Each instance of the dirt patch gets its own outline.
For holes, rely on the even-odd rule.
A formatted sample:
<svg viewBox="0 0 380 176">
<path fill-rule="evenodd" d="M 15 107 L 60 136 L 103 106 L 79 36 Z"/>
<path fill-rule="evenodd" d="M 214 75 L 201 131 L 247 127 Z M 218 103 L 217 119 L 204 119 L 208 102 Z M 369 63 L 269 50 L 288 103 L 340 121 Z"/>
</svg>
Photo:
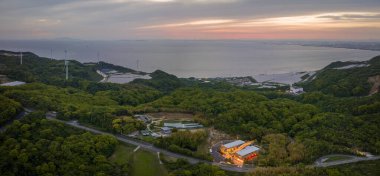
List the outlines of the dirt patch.
<svg viewBox="0 0 380 176">
<path fill-rule="evenodd" d="M 371 95 L 375 94 L 379 92 L 380 82 L 380 75 L 375 75 L 377 76 L 373 76 L 368 78 L 368 82 L 372 84 L 372 87 L 369 93 L 369 95 Z"/>
<path fill-rule="evenodd" d="M 209 136 L 208 137 L 208 142 L 209 146 L 212 146 L 217 143 L 223 140 L 229 140 L 234 139 L 233 137 L 221 131 L 215 129 L 215 128 L 212 127 L 207 129 L 208 131 Z"/>
</svg>

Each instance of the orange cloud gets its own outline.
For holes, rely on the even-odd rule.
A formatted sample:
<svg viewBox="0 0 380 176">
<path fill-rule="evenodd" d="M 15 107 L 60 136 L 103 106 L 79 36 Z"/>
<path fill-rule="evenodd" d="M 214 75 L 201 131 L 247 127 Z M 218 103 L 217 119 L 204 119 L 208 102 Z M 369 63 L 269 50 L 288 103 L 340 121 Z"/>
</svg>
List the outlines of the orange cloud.
<svg viewBox="0 0 380 176">
<path fill-rule="evenodd" d="M 209 37 L 230 38 L 269 38 L 273 37 L 280 38 L 296 38 L 301 35 L 304 37 L 310 36 L 317 37 L 336 35 L 343 35 L 335 32 L 349 31 L 352 33 L 353 29 L 360 31 L 361 28 L 371 31 L 375 29 L 380 29 L 380 13 L 368 12 L 338 12 L 334 13 L 326 13 L 298 16 L 268 18 L 254 19 L 204 19 L 174 23 L 162 24 L 141 27 L 137 30 L 153 30 L 156 32 L 160 32 L 167 34 L 175 34 L 184 38 L 197 36 L 201 38 L 204 36 Z"/>
</svg>

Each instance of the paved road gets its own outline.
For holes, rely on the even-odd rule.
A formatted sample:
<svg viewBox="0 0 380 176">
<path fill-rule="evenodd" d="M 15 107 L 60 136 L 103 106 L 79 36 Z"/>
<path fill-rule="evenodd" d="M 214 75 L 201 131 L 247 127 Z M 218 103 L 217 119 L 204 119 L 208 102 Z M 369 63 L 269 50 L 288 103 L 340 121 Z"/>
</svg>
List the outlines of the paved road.
<svg viewBox="0 0 380 176">
<path fill-rule="evenodd" d="M 317 167 L 327 167 L 332 166 L 345 164 L 358 162 L 361 161 L 375 160 L 380 159 L 380 156 L 362 157 L 360 157 L 352 155 L 332 154 L 334 155 L 327 155 L 320 158 L 315 161 L 314 166 Z M 338 161 L 324 162 L 330 157 L 340 157 L 338 156 L 344 157 L 348 157 L 351 159 L 337 160 Z"/>
<path fill-rule="evenodd" d="M 253 167 L 243 167 L 243 168 L 228 164 L 207 161 L 187 156 L 181 154 L 175 153 L 156 147 L 149 143 L 137 140 L 121 135 L 116 135 L 87 127 L 81 125 L 74 121 L 67 122 L 63 121 L 53 118 L 47 118 L 49 119 L 59 121 L 66 124 L 85 130 L 98 134 L 105 134 L 109 135 L 114 136 L 119 140 L 126 143 L 141 147 L 149 151 L 155 152 L 159 152 L 172 157 L 176 158 L 180 158 L 188 160 L 192 164 L 200 163 L 200 162 L 214 165 L 219 167 L 224 170 L 232 171 L 237 172 L 248 172 L 253 170 Z M 380 156 L 366 157 L 359 157 L 351 155 L 327 155 L 318 159 L 314 164 L 315 167 L 325 167 L 357 162 L 362 161 L 371 160 L 375 160 L 380 159 Z M 323 162 L 328 158 L 332 156 L 347 156 L 353 159 L 344 160 L 329 162 Z"/>
<path fill-rule="evenodd" d="M 116 135 L 91 128 L 83 126 L 79 124 L 75 121 L 69 121 L 69 122 L 56 119 L 52 116 L 48 115 L 45 117 L 50 120 L 58 121 L 74 127 L 78 128 L 98 134 L 103 134 L 110 135 L 115 137 L 119 140 L 123 142 L 144 148 L 146 150 L 154 152 L 159 152 L 172 157 L 176 158 L 180 158 L 188 160 L 191 164 L 201 163 L 205 163 L 214 165 L 219 167 L 224 170 L 232 171 L 237 172 L 248 172 L 253 170 L 255 168 L 249 167 L 244 167 L 242 168 L 227 164 L 215 162 L 212 162 L 191 157 L 176 153 L 171 152 L 160 148 L 158 148 L 149 143 L 142 141 L 133 139 L 123 135 Z M 380 156 L 364 157 L 359 157 L 351 155 L 326 155 L 316 160 L 313 166 L 318 167 L 326 167 L 351 163 L 362 161 L 371 160 L 375 160 L 380 159 Z M 351 159 L 337 161 L 325 162 L 328 158 L 333 156 L 344 156 L 351 157 Z M 22 112 L 17 116 L 9 123 L 13 123 L 13 120 L 20 119 L 29 113 L 33 111 L 33 110 L 25 108 L 23 112 Z M 1 131 L 5 130 L 7 125 L 1 127 L 0 130 Z"/>
<path fill-rule="evenodd" d="M 71 121 L 69 122 L 60 120 L 53 118 L 48 118 L 46 119 L 58 121 L 83 130 L 89 131 L 96 134 L 103 134 L 110 135 L 115 137 L 119 140 L 123 142 L 137 146 L 139 146 L 144 149 L 153 152 L 158 152 L 175 158 L 179 158 L 186 159 L 190 163 L 194 164 L 199 163 L 205 163 L 214 165 L 219 167 L 224 170 L 239 172 L 248 172 L 252 169 L 248 168 L 242 168 L 231 165 L 213 162 L 208 161 L 195 158 L 176 153 L 171 152 L 160 148 L 158 148 L 149 143 L 133 139 L 123 135 L 113 134 L 97 130 L 92 128 L 86 127 L 81 125 L 75 121 Z"/>
</svg>

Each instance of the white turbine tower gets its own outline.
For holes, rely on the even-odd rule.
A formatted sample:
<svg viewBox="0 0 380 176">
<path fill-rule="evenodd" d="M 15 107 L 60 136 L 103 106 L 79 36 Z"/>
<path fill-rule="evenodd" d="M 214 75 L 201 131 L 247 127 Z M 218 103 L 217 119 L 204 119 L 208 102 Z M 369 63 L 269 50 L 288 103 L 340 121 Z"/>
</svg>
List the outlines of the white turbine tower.
<svg viewBox="0 0 380 176">
<path fill-rule="evenodd" d="M 68 80 L 68 71 L 69 61 L 67 59 L 67 50 L 65 50 L 65 64 L 66 76 L 66 80 Z"/>
<path fill-rule="evenodd" d="M 23 55 L 21 51 L 20 53 L 20 65 L 24 64 L 23 63 Z"/>
<path fill-rule="evenodd" d="M 98 65 L 100 63 L 99 50 L 97 53 L 97 57 Z"/>
</svg>

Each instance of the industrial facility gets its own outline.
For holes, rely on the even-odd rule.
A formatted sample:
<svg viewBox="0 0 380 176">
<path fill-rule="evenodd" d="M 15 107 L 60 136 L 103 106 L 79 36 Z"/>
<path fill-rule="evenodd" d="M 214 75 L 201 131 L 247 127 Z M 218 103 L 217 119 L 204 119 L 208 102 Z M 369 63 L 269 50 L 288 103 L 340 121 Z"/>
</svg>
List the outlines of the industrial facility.
<svg viewBox="0 0 380 176">
<path fill-rule="evenodd" d="M 238 166 L 242 167 L 245 162 L 253 160 L 254 158 L 258 156 L 258 153 L 260 149 L 256 146 L 253 146 L 253 141 L 250 141 L 246 142 L 241 140 L 237 140 L 232 142 L 221 145 L 220 149 L 220 153 L 222 154 L 224 158 L 229 160 L 234 164 Z"/>
</svg>

